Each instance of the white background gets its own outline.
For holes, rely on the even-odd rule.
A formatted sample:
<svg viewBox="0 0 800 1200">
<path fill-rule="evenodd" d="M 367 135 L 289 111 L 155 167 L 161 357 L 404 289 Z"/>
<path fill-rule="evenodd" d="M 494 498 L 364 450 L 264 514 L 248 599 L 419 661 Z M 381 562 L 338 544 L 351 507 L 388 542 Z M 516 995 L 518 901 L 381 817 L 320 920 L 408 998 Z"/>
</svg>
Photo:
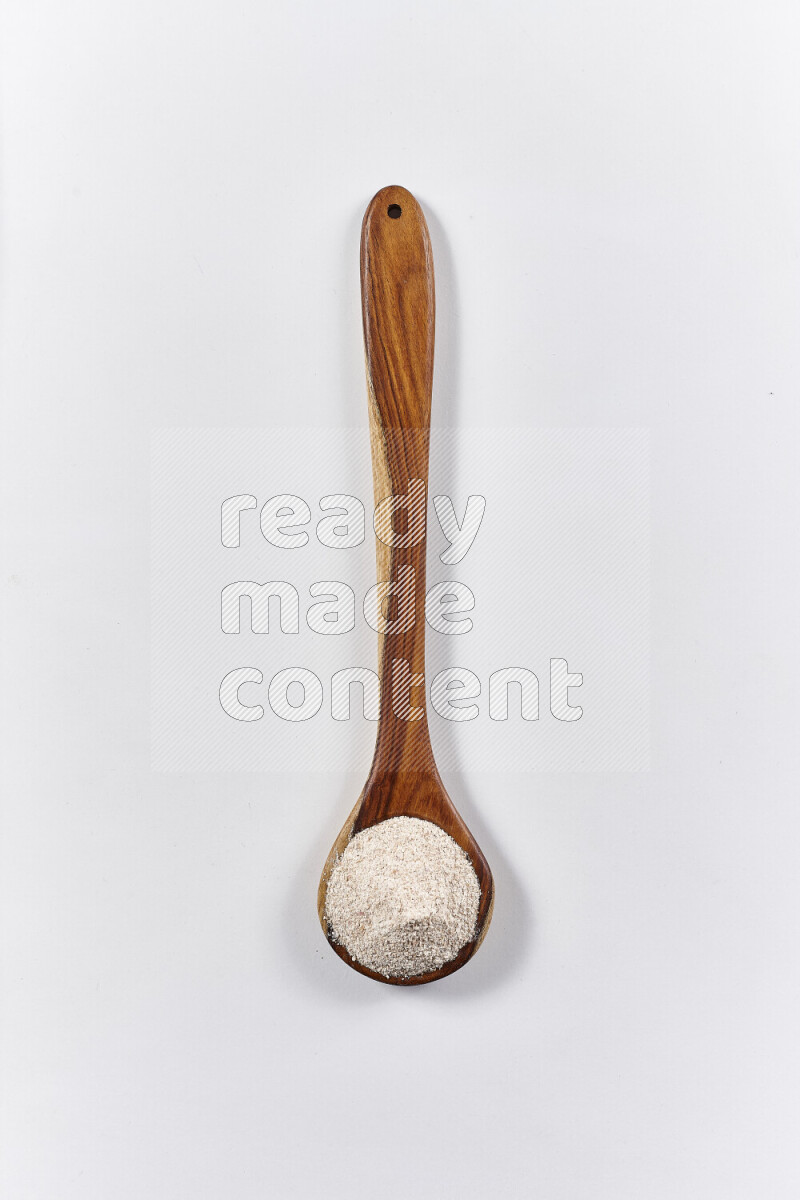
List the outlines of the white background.
<svg viewBox="0 0 800 1200">
<path fill-rule="evenodd" d="M 13 1200 L 90 1200 L 533 1196 L 548 1200 L 794 1200 L 800 1187 L 796 1126 L 798 968 L 797 793 L 798 99 L 794 5 L 776 2 L 436 3 L 12 3 L 5 18 L 2 301 L 4 390 L 3 1011 L 3 1192 Z M 149 436 L 153 426 L 357 426 L 365 421 L 357 265 L 358 225 L 372 193 L 392 181 L 416 191 L 431 224 L 438 279 L 437 412 L 448 425 L 650 427 L 652 455 L 652 771 L 446 776 L 497 875 L 493 930 L 472 965 L 428 989 L 389 989 L 348 971 L 323 943 L 313 904 L 319 867 L 363 779 L 363 761 L 338 776 L 151 772 L 149 716 Z"/>
<path fill-rule="evenodd" d="M 349 668 L 376 669 L 376 634 L 364 618 L 363 599 L 376 577 L 369 429 L 273 428 L 159 429 L 152 438 L 151 763 L 159 770 L 322 772 L 368 771 L 375 743 L 376 725 L 364 717 L 362 688 L 352 688 L 349 721 L 332 718 L 333 673 Z M 438 555 L 448 546 L 432 502 L 428 502 L 427 584 L 458 582 L 471 590 L 475 606 L 462 612 L 473 628 L 449 636 L 426 625 L 428 694 L 442 670 L 457 668 L 472 672 L 474 720 L 445 720 L 429 702 L 429 727 L 439 769 L 464 772 L 641 770 L 649 768 L 649 506 L 647 433 L 641 429 L 465 426 L 431 431 L 430 495 L 449 494 L 462 520 L 468 496 L 483 497 L 486 507 L 476 536 L 458 565 L 443 566 Z M 238 514 L 239 546 L 221 544 L 221 500 L 228 496 L 254 495 L 264 505 L 272 495 L 295 494 L 309 506 L 305 546 L 272 546 L 262 534 L 257 507 Z M 250 601 L 237 604 L 239 633 L 222 632 L 222 589 L 250 580 L 281 582 L 298 592 L 298 631 L 283 632 L 274 602 L 267 633 L 253 632 Z M 321 495 L 343 493 L 363 497 L 364 527 L 361 544 L 346 549 L 323 546 L 316 533 Z M 343 582 L 354 591 L 354 629 L 323 637 L 309 626 L 310 585 L 323 580 Z M 321 706 L 307 721 L 285 721 L 275 714 L 269 696 L 271 682 L 281 671 L 299 669 L 315 677 Z M 522 721 L 520 686 L 509 688 L 507 720 L 490 716 L 490 678 L 496 671 L 522 667 L 538 690 L 538 719 Z M 259 721 L 236 721 L 222 709 L 221 682 L 244 668 L 263 677 L 242 687 L 239 701 L 262 711 Z M 566 692 L 577 720 L 560 720 L 558 696 L 551 695 L 551 658 L 561 659 L 577 683 Z M 293 702 L 312 705 L 313 697 L 297 682 Z M 290 629 L 288 604 L 281 615 Z"/>
</svg>

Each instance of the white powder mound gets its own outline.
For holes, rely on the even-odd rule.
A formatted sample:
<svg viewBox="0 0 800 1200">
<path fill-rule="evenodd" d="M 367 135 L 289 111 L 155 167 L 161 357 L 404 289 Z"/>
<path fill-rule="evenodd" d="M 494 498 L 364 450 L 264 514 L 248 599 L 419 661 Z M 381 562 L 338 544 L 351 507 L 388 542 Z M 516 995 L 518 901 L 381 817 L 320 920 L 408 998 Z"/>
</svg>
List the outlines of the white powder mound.
<svg viewBox="0 0 800 1200">
<path fill-rule="evenodd" d="M 386 977 L 410 978 L 437 969 L 453 959 L 461 948 L 474 937 L 480 897 L 480 884 L 469 857 L 448 834 L 430 821 L 402 816 L 388 819 L 353 836 L 331 871 L 326 896 L 326 918 L 333 936 L 357 962 Z"/>
</svg>

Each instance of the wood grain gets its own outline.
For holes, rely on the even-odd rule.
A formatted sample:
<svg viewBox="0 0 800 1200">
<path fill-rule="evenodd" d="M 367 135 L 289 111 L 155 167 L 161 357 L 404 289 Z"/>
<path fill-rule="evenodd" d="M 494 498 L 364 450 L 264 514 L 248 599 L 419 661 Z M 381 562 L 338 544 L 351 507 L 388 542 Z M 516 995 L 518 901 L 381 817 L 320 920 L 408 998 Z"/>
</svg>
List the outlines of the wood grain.
<svg viewBox="0 0 800 1200">
<path fill-rule="evenodd" d="M 353 968 L 379 981 L 408 986 L 432 981 L 458 970 L 476 952 L 488 928 L 495 894 L 491 872 L 481 850 L 447 794 L 436 767 L 428 728 L 425 683 L 425 635 L 426 523 L 420 539 L 410 544 L 388 544 L 376 537 L 378 580 L 398 582 L 412 570 L 415 619 L 408 627 L 390 628 L 379 636 L 378 671 L 380 686 L 380 713 L 373 762 L 363 790 L 331 850 L 322 873 L 318 895 L 318 911 L 324 931 L 336 952 Z M 386 979 L 353 960 L 342 946 L 332 940 L 325 916 L 325 899 L 330 871 L 353 835 L 383 820 L 402 815 L 430 820 L 449 833 L 470 857 L 479 880 L 481 895 L 475 938 L 438 971 L 407 979 Z M 411 193 L 398 185 L 380 190 L 367 208 L 362 225 L 361 250 L 362 308 L 375 502 L 408 495 L 411 480 L 421 480 L 427 498 L 435 318 L 434 272 L 430 239 L 423 211 Z M 397 661 L 407 663 L 412 674 L 423 678 L 409 693 L 410 704 L 422 713 L 415 720 L 398 713 L 393 687 Z M 393 527 L 401 542 L 415 531 L 412 523 L 396 512 Z M 397 604 L 386 614 L 396 622 Z"/>
</svg>

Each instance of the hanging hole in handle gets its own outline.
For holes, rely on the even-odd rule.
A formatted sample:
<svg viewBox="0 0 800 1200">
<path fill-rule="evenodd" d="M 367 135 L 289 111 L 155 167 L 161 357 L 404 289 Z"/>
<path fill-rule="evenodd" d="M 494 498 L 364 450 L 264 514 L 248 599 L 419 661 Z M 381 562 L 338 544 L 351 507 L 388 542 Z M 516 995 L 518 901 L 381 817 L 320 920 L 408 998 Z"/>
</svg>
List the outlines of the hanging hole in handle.
<svg viewBox="0 0 800 1200">
<path fill-rule="evenodd" d="M 402 209 L 400 205 L 396 204 L 390 204 L 387 209 L 388 216 L 393 219 L 399 219 L 402 214 Z"/>
</svg>

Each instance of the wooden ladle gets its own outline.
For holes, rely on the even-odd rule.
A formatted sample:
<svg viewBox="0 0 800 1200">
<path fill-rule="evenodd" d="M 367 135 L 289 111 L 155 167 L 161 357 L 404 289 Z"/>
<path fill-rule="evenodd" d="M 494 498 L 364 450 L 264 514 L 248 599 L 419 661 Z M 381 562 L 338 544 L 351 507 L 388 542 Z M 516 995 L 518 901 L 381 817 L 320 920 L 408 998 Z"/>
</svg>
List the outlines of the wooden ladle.
<svg viewBox="0 0 800 1200">
<path fill-rule="evenodd" d="M 318 910 L 324 933 L 338 955 L 354 969 L 379 981 L 400 985 L 428 983 L 458 970 L 475 954 L 489 926 L 494 898 L 492 874 L 481 850 L 447 794 L 435 763 L 425 711 L 425 631 L 426 521 L 435 312 L 432 248 L 423 211 L 412 194 L 400 186 L 389 186 L 378 192 L 365 211 L 361 241 L 361 285 L 373 474 L 376 509 L 390 497 L 422 498 L 417 514 L 396 505 L 390 529 L 375 522 L 385 540 L 377 539 L 377 573 L 379 582 L 392 581 L 404 596 L 394 611 L 413 600 L 413 621 L 383 611 L 385 631 L 379 634 L 380 711 L 374 756 L 365 786 L 333 846 L 324 866 L 318 892 Z M 372 825 L 401 815 L 431 821 L 450 835 L 469 856 L 481 887 L 475 935 L 451 961 L 434 971 L 408 978 L 384 977 L 357 962 L 334 938 L 326 920 L 326 893 L 331 870 L 353 836 Z"/>
</svg>

